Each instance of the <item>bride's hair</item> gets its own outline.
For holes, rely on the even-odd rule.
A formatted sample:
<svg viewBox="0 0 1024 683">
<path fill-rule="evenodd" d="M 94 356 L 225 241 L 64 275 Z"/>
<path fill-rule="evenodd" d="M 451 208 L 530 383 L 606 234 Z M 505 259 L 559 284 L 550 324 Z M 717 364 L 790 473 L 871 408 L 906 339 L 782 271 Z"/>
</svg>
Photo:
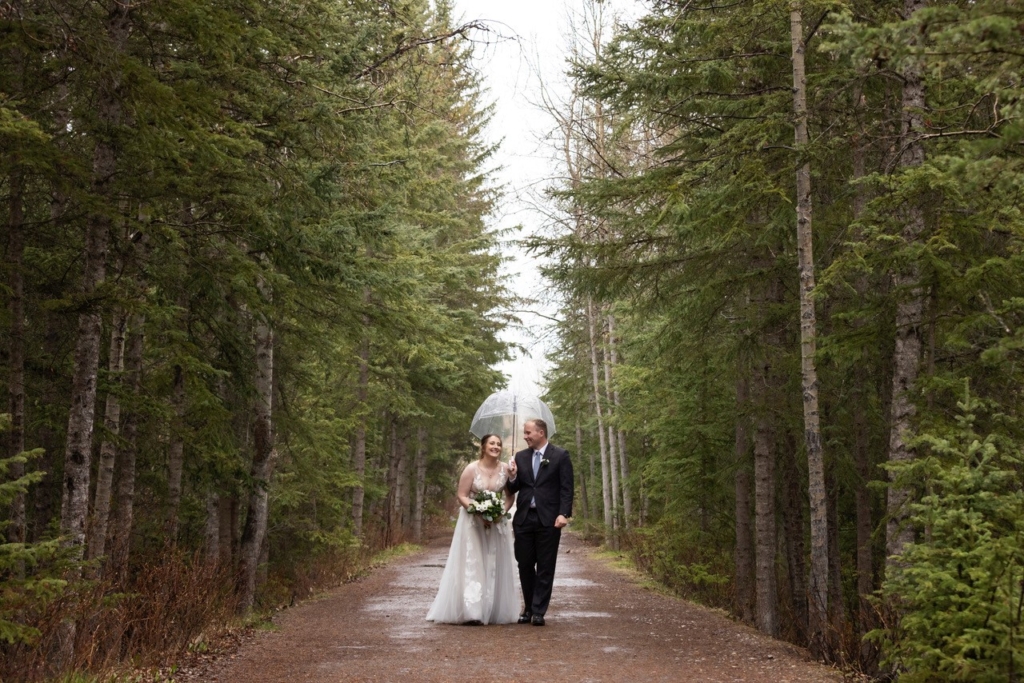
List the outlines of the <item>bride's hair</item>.
<svg viewBox="0 0 1024 683">
<path fill-rule="evenodd" d="M 483 459 L 486 455 L 485 451 L 487 443 L 491 437 L 498 438 L 500 444 L 503 446 L 503 442 L 500 436 L 496 434 L 486 434 L 481 440 L 479 455 L 479 459 Z"/>
</svg>

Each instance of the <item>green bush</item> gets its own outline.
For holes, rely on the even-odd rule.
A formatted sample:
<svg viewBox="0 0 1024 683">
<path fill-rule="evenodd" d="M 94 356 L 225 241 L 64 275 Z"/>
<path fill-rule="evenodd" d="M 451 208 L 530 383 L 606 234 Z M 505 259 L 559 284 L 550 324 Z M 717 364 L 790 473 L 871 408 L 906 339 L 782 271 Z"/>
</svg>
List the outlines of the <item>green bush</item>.
<svg viewBox="0 0 1024 683">
<path fill-rule="evenodd" d="M 1024 588 L 1024 500 L 1021 450 L 1011 439 L 993 432 L 983 437 L 976 434 L 976 417 L 982 407 L 969 397 L 960 405 L 963 413 L 948 435 L 931 434 L 920 437 L 915 444 L 923 457 L 897 472 L 899 477 L 924 488 L 919 503 L 914 506 L 912 521 L 921 531 L 921 541 L 908 547 L 883 586 L 883 599 L 901 616 L 895 624 L 870 636 L 883 642 L 889 663 L 902 673 L 900 681 L 970 681 L 979 683 L 1020 680 L 1024 666 L 1024 640 L 1021 629 Z M 996 415 L 991 423 L 998 424 L 1000 416 Z"/>
<path fill-rule="evenodd" d="M 27 609 L 47 602 L 57 597 L 67 583 L 59 577 L 61 567 L 54 567 L 50 561 L 60 555 L 57 541 L 47 541 L 36 543 L 8 543 L 7 531 L 10 521 L 0 522 L 0 642 L 10 645 L 22 643 L 31 644 L 39 635 L 38 630 L 25 624 L 24 616 Z M 22 453 L 12 457 L 0 458 L 0 509 L 6 510 L 19 494 L 24 494 L 30 485 L 43 479 L 43 472 L 32 472 L 8 481 L 9 473 L 15 463 L 25 464 L 32 458 L 42 454 L 41 449 Z M 0 415 L 0 434 L 9 427 L 9 415 Z"/>
</svg>

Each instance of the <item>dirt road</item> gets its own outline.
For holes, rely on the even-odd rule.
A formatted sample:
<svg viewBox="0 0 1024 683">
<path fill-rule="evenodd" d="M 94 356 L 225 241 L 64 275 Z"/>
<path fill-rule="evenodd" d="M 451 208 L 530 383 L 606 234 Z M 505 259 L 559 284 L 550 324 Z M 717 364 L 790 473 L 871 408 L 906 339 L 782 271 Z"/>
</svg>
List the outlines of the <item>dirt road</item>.
<svg viewBox="0 0 1024 683">
<path fill-rule="evenodd" d="M 236 683 L 295 681 L 576 681 L 667 681 L 797 683 L 841 680 L 836 672 L 808 660 L 805 651 L 765 637 L 719 613 L 647 590 L 593 557 L 593 551 L 569 534 L 563 536 L 552 600 L 546 626 L 518 625 L 491 626 L 437 625 L 424 619 L 437 587 L 447 553 L 447 542 L 442 538 L 422 552 L 404 558 L 364 578 L 281 614 L 275 622 L 280 629 L 262 634 L 227 661 L 222 661 L 206 672 L 206 680 Z"/>
</svg>

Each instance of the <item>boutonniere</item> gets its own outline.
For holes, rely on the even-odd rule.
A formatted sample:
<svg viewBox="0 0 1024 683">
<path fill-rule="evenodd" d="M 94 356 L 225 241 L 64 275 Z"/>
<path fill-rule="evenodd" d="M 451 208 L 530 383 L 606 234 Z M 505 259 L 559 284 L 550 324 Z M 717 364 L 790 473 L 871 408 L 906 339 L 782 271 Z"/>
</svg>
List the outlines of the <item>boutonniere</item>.
<svg viewBox="0 0 1024 683">
<path fill-rule="evenodd" d="M 542 461 L 541 459 L 540 464 L 541 467 L 545 467 L 550 464 L 550 460 L 547 459 L 542 457 Z"/>
</svg>

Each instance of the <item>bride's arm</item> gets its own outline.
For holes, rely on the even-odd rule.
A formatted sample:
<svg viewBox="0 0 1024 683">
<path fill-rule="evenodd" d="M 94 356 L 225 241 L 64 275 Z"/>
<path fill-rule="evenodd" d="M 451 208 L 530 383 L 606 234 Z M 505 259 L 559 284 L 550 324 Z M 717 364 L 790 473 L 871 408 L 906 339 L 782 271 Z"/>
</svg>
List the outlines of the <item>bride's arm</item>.
<svg viewBox="0 0 1024 683">
<path fill-rule="evenodd" d="M 464 509 L 469 507 L 473 500 L 470 494 L 473 480 L 475 473 L 475 463 L 470 463 L 464 470 L 460 478 L 458 486 L 457 495 L 460 504 Z"/>
</svg>

